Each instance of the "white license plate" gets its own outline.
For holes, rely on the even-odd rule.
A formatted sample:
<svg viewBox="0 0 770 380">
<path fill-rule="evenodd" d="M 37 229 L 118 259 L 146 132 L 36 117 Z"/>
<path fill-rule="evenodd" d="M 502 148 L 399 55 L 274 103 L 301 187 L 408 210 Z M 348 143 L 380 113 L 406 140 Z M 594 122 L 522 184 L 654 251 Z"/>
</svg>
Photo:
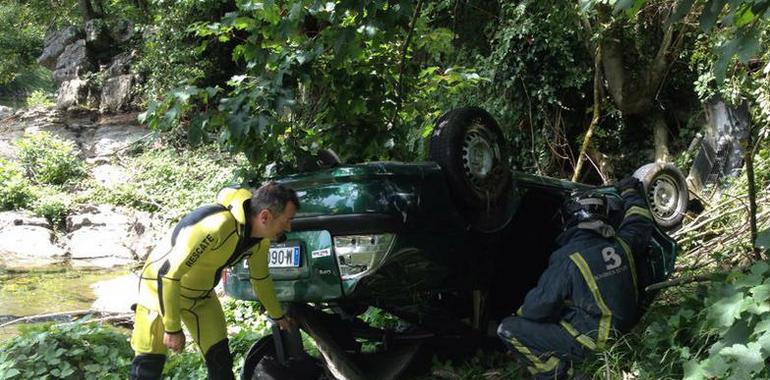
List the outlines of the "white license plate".
<svg viewBox="0 0 770 380">
<path fill-rule="evenodd" d="M 269 248 L 268 255 L 268 266 L 271 268 L 298 267 L 300 266 L 300 248 L 297 244 L 296 246 L 274 247 Z"/>
</svg>

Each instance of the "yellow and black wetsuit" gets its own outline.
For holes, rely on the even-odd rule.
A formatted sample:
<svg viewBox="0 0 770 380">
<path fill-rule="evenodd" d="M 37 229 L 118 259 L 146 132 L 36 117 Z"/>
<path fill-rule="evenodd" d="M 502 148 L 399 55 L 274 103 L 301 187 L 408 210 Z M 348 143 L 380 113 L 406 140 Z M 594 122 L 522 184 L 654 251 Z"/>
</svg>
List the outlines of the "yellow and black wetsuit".
<svg viewBox="0 0 770 380">
<path fill-rule="evenodd" d="M 183 218 L 170 235 L 150 255 L 141 273 L 136 319 L 131 344 L 137 356 L 145 354 L 166 355 L 167 349 L 163 343 L 163 332 L 180 332 L 182 321 L 205 356 L 211 347 L 227 338 L 224 315 L 220 303 L 213 290 L 219 281 L 222 269 L 247 257 L 254 291 L 272 319 L 280 319 L 284 315 L 275 294 L 267 263 L 268 239 L 249 238 L 249 228 L 243 204 L 252 196 L 248 190 L 227 188 L 218 193 L 216 204 L 200 207 Z"/>
</svg>

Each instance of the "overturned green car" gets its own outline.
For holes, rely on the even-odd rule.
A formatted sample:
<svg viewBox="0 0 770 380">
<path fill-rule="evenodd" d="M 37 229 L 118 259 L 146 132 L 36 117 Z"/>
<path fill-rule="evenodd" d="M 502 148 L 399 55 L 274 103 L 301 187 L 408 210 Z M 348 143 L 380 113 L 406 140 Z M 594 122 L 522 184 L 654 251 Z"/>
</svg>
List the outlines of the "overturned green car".
<svg viewBox="0 0 770 380">
<path fill-rule="evenodd" d="M 494 119 L 484 110 L 472 107 L 453 110 L 439 118 L 430 142 L 429 163 L 373 162 L 344 166 L 332 161 L 329 168 L 275 179 L 297 190 L 302 207 L 284 241 L 272 244 L 268 261 L 279 301 L 302 306 L 302 310 L 325 310 L 324 317 L 310 320 L 324 322 L 331 311 L 345 327 L 334 331 L 363 331 L 362 335 L 375 336 L 354 317 L 373 305 L 411 323 L 420 334 L 449 336 L 473 332 L 481 334 L 494 330 L 498 321 L 517 309 L 527 291 L 533 287 L 547 264 L 556 237 L 562 230 L 561 204 L 572 193 L 596 188 L 587 185 L 511 171 L 503 137 Z M 647 164 L 634 174 L 644 183 L 652 213 L 658 223 L 647 253 L 648 277 L 640 281 L 640 288 L 666 279 L 672 271 L 677 251 L 675 242 L 663 232 L 680 224 L 689 199 L 683 175 L 671 164 Z M 239 299 L 256 300 L 243 262 L 229 269 L 224 277 L 226 294 Z M 597 188 L 622 204 L 613 187 Z M 641 301 L 649 303 L 651 293 Z"/>
</svg>

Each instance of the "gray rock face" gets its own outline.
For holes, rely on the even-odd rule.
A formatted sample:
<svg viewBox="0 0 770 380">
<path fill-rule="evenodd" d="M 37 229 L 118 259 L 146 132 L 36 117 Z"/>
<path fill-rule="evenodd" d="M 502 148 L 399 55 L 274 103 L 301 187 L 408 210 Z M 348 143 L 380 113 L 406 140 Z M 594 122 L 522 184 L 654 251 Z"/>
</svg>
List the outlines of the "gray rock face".
<svg viewBox="0 0 770 380">
<path fill-rule="evenodd" d="M 90 86 L 87 80 L 76 78 L 75 79 L 67 80 L 60 85 L 57 96 L 57 107 L 61 109 L 66 109 L 75 106 L 84 106 L 88 103 Z"/>
<path fill-rule="evenodd" d="M 122 19 L 117 21 L 113 27 L 112 27 L 110 32 L 112 39 L 118 43 L 124 43 L 130 40 L 134 35 L 134 25 L 132 21 L 126 19 Z"/>
<path fill-rule="evenodd" d="M 46 269 L 61 265 L 65 259 L 66 251 L 55 243 L 55 235 L 50 228 L 50 224 L 43 218 L 35 217 L 25 212 L 1 212 L 0 217 L 0 268 L 15 271 L 22 271 L 40 269 Z"/>
<path fill-rule="evenodd" d="M 80 75 L 91 71 L 95 68 L 90 60 L 88 54 L 86 47 L 86 40 L 80 39 L 67 46 L 58 58 L 53 75 L 54 79 L 57 83 L 61 83 L 67 80 L 75 79 Z"/>
<path fill-rule="evenodd" d="M 107 71 L 107 77 L 116 77 L 121 75 L 128 74 L 130 66 L 133 56 L 131 52 L 125 52 L 117 55 L 113 58 L 111 63 Z"/>
<path fill-rule="evenodd" d="M 106 205 L 86 207 L 66 218 L 67 232 L 67 245 L 70 256 L 70 263 L 73 267 L 82 268 L 108 268 L 131 264 L 138 260 L 143 260 L 155 244 L 157 223 L 146 213 L 135 212 Z"/>
<path fill-rule="evenodd" d="M 91 287 L 96 297 L 96 301 L 91 305 L 91 310 L 116 313 L 129 312 L 132 304 L 136 303 L 138 295 L 138 277 L 134 274 L 129 274 L 120 277 L 95 283 Z"/>
<path fill-rule="evenodd" d="M 92 173 L 95 180 L 107 188 L 113 188 L 124 183 L 128 175 L 123 167 L 109 164 L 102 164 L 93 168 Z"/>
<path fill-rule="evenodd" d="M 108 79 L 105 83 L 102 89 L 100 108 L 103 112 L 115 112 L 127 108 L 131 98 L 131 94 L 133 79 L 133 75 L 122 75 L 117 77 Z"/>
<path fill-rule="evenodd" d="M 0 119 L 2 119 L 9 116 L 13 114 L 13 110 L 12 108 L 0 105 Z"/>
<path fill-rule="evenodd" d="M 83 149 L 90 161 L 97 162 L 104 162 L 109 160 L 109 157 L 126 148 L 132 143 L 143 137 L 148 133 L 146 129 L 133 125 L 108 125 L 97 128 L 91 141 L 83 145 Z"/>
<path fill-rule="evenodd" d="M 68 27 L 48 35 L 44 38 L 44 49 L 42 55 L 36 60 L 39 64 L 51 70 L 55 70 L 57 65 L 57 60 L 64 50 L 66 46 L 78 39 L 83 38 L 83 31 L 75 26 L 68 26 Z"/>
</svg>

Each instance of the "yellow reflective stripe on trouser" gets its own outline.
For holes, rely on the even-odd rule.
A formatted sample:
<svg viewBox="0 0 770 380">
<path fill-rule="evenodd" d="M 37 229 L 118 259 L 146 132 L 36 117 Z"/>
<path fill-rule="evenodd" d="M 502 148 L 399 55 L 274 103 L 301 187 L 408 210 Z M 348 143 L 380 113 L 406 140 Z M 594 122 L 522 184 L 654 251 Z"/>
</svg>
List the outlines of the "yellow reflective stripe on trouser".
<svg viewBox="0 0 770 380">
<path fill-rule="evenodd" d="M 626 218 L 633 215 L 638 215 L 644 217 L 648 219 L 652 219 L 652 217 L 651 213 L 648 209 L 638 206 L 631 206 L 625 213 L 624 218 Z"/>
<path fill-rule="evenodd" d="M 515 338 L 511 337 L 510 341 L 514 348 L 528 359 L 533 365 L 533 366 L 528 367 L 529 372 L 533 374 L 544 373 L 554 371 L 560 363 L 560 360 L 554 356 L 550 356 L 545 362 L 541 360 L 525 346 Z"/>
<path fill-rule="evenodd" d="M 600 309 L 601 313 L 596 344 L 598 348 L 603 348 L 606 341 L 608 340 L 611 327 L 611 323 L 612 313 L 604 301 L 597 284 L 587 263 L 579 253 L 570 254 L 570 259 L 576 264 L 580 271 L 593 295 L 595 301 Z"/>
<path fill-rule="evenodd" d="M 582 334 L 568 322 L 564 320 L 560 320 L 560 325 L 581 344 L 590 350 L 595 351 L 597 347 L 596 348 L 596 344 L 592 338 L 586 335 Z"/>
<path fill-rule="evenodd" d="M 631 252 L 630 248 L 626 242 L 621 237 L 616 237 L 616 239 L 623 248 L 624 251 L 630 266 L 634 288 L 635 299 L 638 300 L 639 298 L 637 282 L 637 273 L 635 265 L 635 261 Z"/>
</svg>

